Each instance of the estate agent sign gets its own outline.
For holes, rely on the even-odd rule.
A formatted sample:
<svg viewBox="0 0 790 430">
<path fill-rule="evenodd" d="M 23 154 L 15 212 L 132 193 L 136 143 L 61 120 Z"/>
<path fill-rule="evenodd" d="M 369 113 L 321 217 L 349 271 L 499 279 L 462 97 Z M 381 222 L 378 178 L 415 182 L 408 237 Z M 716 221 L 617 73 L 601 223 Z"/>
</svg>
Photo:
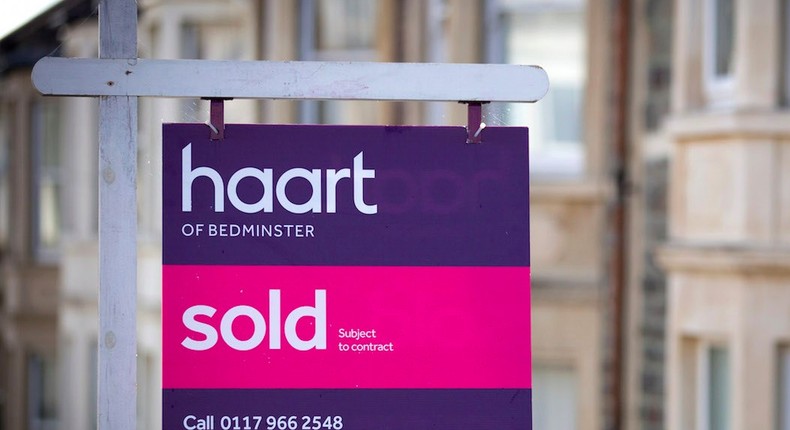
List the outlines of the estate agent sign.
<svg viewBox="0 0 790 430">
<path fill-rule="evenodd" d="M 531 385 L 527 128 L 486 128 L 484 144 L 466 145 L 467 132 L 462 127 L 227 125 L 223 141 L 209 141 L 209 130 L 204 124 L 169 124 L 164 126 L 163 227 L 163 417 L 164 429 L 247 430 L 434 429 L 531 429 Z"/>
</svg>

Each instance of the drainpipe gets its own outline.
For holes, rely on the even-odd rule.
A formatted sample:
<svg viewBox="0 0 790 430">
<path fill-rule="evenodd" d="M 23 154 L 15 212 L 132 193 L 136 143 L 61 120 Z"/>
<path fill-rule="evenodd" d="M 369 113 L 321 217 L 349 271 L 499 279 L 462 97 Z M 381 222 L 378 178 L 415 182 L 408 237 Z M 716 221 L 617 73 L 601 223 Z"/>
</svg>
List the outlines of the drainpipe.
<svg viewBox="0 0 790 430">
<path fill-rule="evenodd" d="M 613 314 L 612 321 L 612 364 L 610 372 L 611 406 L 611 430 L 620 430 L 624 428 L 625 393 L 625 327 L 628 242 L 627 232 L 629 181 L 628 120 L 629 98 L 630 34 L 631 0 L 619 0 L 616 4 L 616 13 L 613 39 L 615 67 L 614 74 L 614 121 L 612 158 L 613 162 L 612 170 L 615 193 L 612 210 L 612 228 L 613 242 L 611 260 L 611 310 Z"/>
</svg>

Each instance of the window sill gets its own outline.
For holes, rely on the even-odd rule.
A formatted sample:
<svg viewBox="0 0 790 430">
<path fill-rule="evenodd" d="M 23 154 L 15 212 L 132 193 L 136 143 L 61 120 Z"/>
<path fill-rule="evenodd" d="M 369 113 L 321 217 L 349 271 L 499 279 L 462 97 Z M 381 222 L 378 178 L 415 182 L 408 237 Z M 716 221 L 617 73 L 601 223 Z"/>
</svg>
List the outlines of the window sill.
<svg viewBox="0 0 790 430">
<path fill-rule="evenodd" d="M 538 182 L 533 180 L 530 185 L 530 199 L 538 201 L 558 201 L 580 203 L 594 203 L 604 201 L 611 195 L 611 187 L 607 186 L 603 183 L 589 179 L 583 182 L 579 181 L 555 182 Z"/>
<path fill-rule="evenodd" d="M 710 111 L 693 113 L 675 114 L 667 120 L 666 127 L 668 134 L 678 140 L 687 140 L 727 135 L 744 135 L 765 137 L 790 135 L 790 110 L 786 109 L 754 110 L 734 110 L 724 111 Z"/>
</svg>

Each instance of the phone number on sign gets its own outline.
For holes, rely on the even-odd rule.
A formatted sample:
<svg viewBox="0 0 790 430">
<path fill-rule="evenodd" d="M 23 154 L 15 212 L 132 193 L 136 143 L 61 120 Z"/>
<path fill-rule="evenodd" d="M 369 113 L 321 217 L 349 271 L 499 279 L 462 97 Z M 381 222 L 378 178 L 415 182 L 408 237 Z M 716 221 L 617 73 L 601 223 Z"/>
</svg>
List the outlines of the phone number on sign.
<svg viewBox="0 0 790 430">
<path fill-rule="evenodd" d="M 226 416 L 216 417 L 212 415 L 201 416 L 187 415 L 183 421 L 183 428 L 187 430 L 339 430 L 343 429 L 343 418 L 339 416 L 236 416 Z"/>
</svg>

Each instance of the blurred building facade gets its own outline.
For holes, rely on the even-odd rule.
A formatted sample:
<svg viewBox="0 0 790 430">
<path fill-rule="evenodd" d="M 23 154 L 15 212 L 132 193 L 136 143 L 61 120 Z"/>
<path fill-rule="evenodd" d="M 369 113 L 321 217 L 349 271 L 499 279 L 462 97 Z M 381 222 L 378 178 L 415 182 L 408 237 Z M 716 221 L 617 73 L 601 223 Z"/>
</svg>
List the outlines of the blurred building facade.
<svg viewBox="0 0 790 430">
<path fill-rule="evenodd" d="M 669 428 L 790 429 L 790 353 L 787 346 L 790 339 L 790 117 L 788 113 L 789 49 L 788 1 L 716 1 L 708 2 L 680 2 L 676 4 L 671 113 L 665 129 L 671 152 L 669 219 L 669 243 L 660 253 L 660 260 L 668 275 L 667 376 L 666 422 Z"/>
<path fill-rule="evenodd" d="M 790 429 L 790 173 L 790 31 L 789 0 L 630 0 L 627 73 L 617 69 L 617 0 L 139 0 L 139 57 L 146 58 L 395 61 L 424 62 L 501 62 L 539 64 L 548 70 L 552 85 L 547 97 L 535 105 L 487 105 L 484 120 L 491 125 L 530 125 L 534 429 L 612 429 L 612 383 L 622 384 L 621 428 L 646 429 Z M 98 271 L 97 212 L 97 102 L 93 99 L 40 97 L 30 83 L 30 68 L 41 55 L 97 57 L 96 1 L 66 0 L 0 41 L 0 429 L 95 429 Z M 161 128 L 162 122 L 204 122 L 209 109 L 203 100 L 141 99 L 139 120 L 138 411 L 140 429 L 160 428 Z M 225 102 L 228 122 L 368 124 L 465 124 L 463 105 L 435 103 L 235 101 Z M 610 216 L 618 178 L 612 155 L 613 128 L 622 125 L 627 133 L 627 272 L 622 373 L 612 376 L 612 287 L 613 224 Z M 617 77 L 628 76 L 627 124 L 615 123 Z"/>
</svg>

